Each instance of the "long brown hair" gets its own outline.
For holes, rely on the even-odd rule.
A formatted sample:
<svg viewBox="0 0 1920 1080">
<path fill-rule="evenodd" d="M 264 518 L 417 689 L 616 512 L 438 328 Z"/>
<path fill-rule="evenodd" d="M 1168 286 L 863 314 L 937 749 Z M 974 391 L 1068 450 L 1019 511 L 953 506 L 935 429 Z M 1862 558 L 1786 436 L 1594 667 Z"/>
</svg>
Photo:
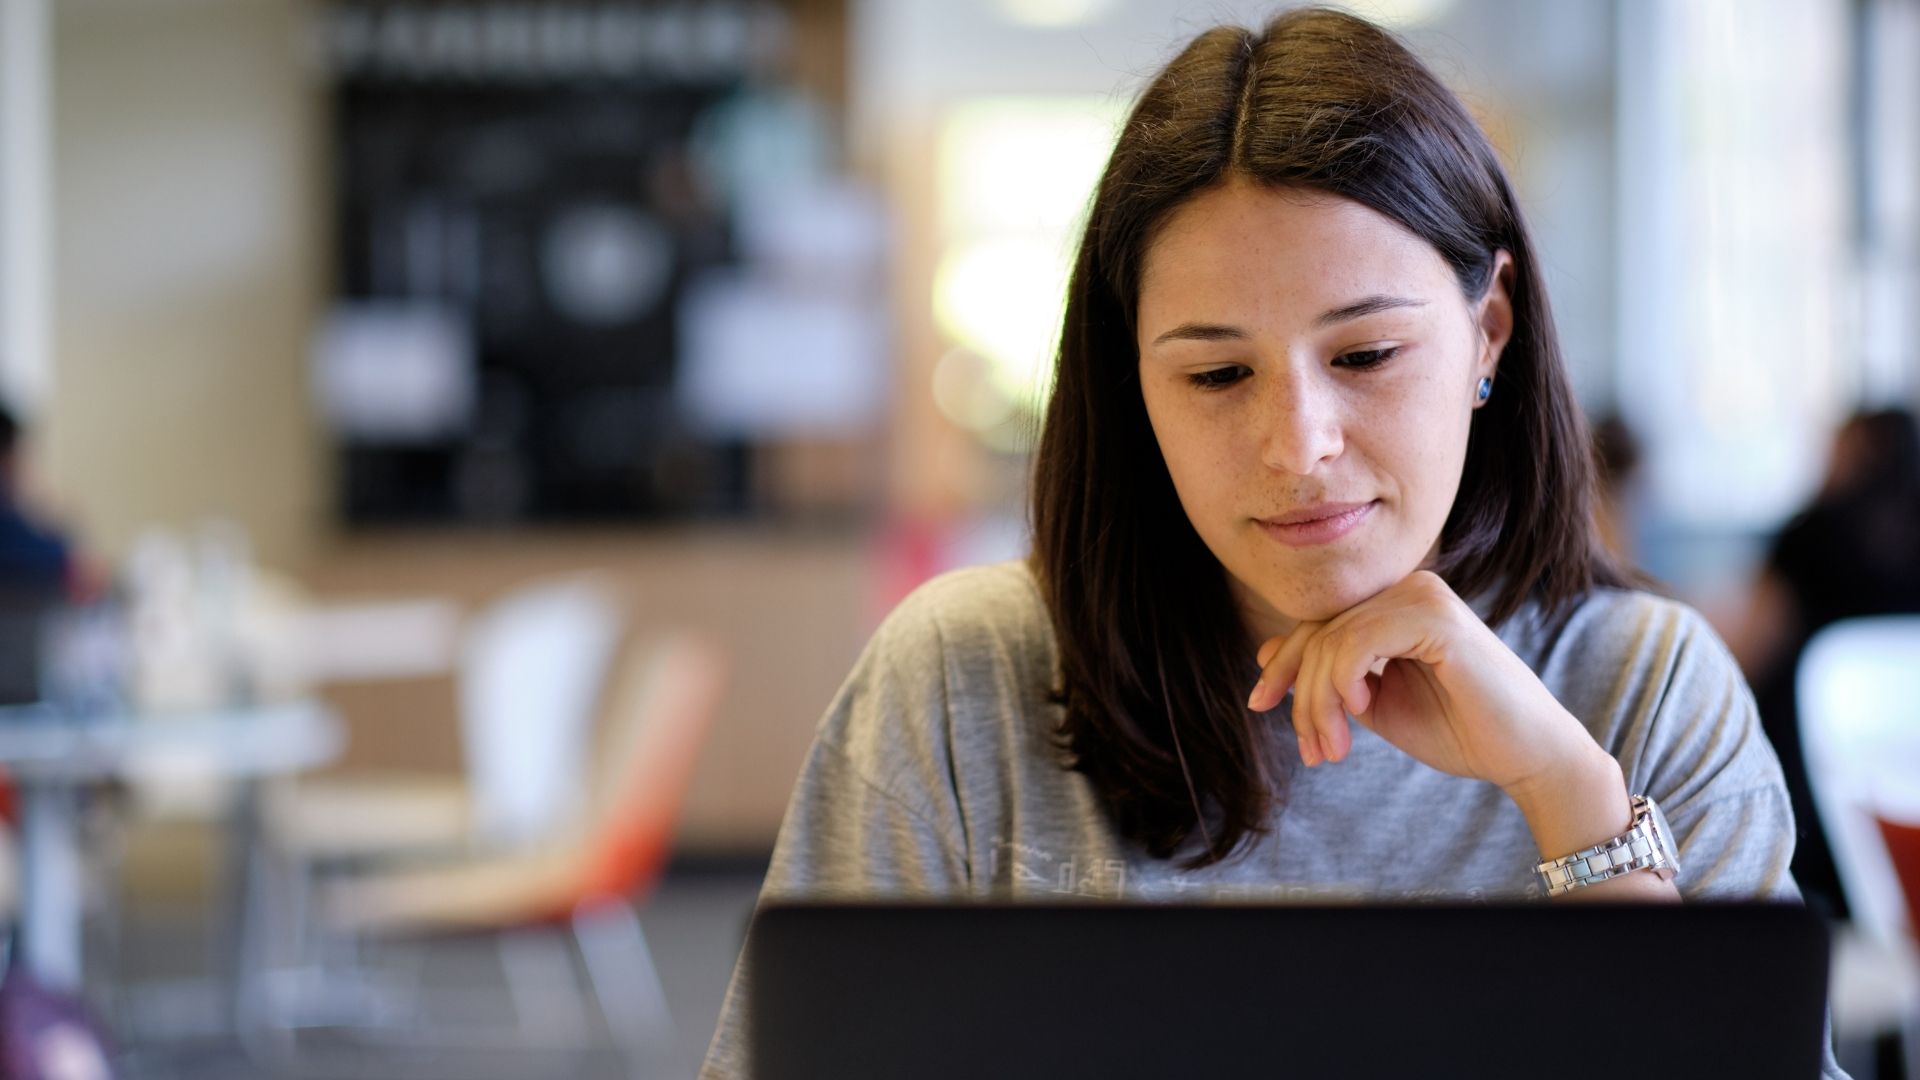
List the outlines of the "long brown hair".
<svg viewBox="0 0 1920 1080">
<path fill-rule="evenodd" d="M 1364 20 L 1330 9 L 1301 9 L 1282 14 L 1259 33 L 1223 26 L 1195 38 L 1146 88 L 1121 132 L 1096 192 L 1069 286 L 1055 382 L 1036 459 L 1032 496 L 1033 564 L 1048 605 L 1062 660 L 1062 745 L 1099 792 L 1122 833 L 1168 859 L 1199 833 L 1202 845 L 1187 866 L 1216 863 L 1263 829 L 1278 792 L 1262 731 L 1243 704 L 1256 672 L 1222 569 L 1183 512 L 1148 421 L 1138 380 L 1135 321 L 1142 261 L 1156 230 L 1181 203 L 1237 174 L 1268 185 L 1314 189 L 1362 203 L 1424 238 L 1447 261 L 1466 297 L 1478 299 L 1490 284 L 1497 250 L 1511 252 L 1514 332 L 1502 355 L 1497 391 L 1474 416 L 1459 493 L 1442 530 L 1436 571 L 1462 596 L 1490 596 L 1490 623 L 1502 623 L 1532 599 L 1548 614 L 1564 613 L 1589 588 L 1624 580 L 1601 553 L 1591 518 L 1592 466 L 1584 422 L 1568 384 L 1534 249 L 1510 182 L 1486 137 L 1455 97 L 1398 40 Z"/>
</svg>

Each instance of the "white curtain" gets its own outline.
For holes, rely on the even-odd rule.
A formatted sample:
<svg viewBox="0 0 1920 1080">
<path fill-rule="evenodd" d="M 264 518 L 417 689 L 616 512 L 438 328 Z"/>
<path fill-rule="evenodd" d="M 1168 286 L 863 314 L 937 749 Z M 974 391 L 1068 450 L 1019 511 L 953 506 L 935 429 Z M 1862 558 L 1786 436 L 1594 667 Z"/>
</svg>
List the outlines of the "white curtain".
<svg viewBox="0 0 1920 1080">
<path fill-rule="evenodd" d="M 1683 529 L 1765 530 L 1780 521 L 1818 482 L 1830 425 L 1860 396 L 1859 295 L 1849 151 L 1849 5 L 1842 0 L 1624 0 L 1618 6 L 1619 261 L 1618 396 L 1621 411 L 1646 440 L 1654 510 Z"/>
</svg>

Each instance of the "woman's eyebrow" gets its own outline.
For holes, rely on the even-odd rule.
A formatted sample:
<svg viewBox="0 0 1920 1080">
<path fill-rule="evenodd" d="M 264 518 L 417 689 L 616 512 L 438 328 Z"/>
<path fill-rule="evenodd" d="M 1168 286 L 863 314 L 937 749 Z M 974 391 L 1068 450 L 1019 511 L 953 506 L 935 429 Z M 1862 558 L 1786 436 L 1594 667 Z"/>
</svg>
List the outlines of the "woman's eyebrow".
<svg viewBox="0 0 1920 1080">
<path fill-rule="evenodd" d="M 1198 341 L 1245 340 L 1248 336 L 1245 331 L 1230 325 L 1206 323 L 1185 323 L 1168 330 L 1154 339 L 1152 345 L 1156 347 L 1167 342 L 1183 340 Z"/>
<path fill-rule="evenodd" d="M 1324 328 L 1338 323 L 1397 308 L 1425 306 L 1426 301 L 1412 298 L 1380 294 L 1376 294 L 1346 305 L 1326 311 L 1314 320 L 1315 328 Z"/>
<path fill-rule="evenodd" d="M 1387 310 L 1425 306 L 1427 302 L 1419 299 L 1381 294 L 1376 294 L 1325 312 L 1314 319 L 1314 328 L 1320 329 Z M 1238 341 L 1248 339 L 1248 334 L 1240 328 L 1226 324 L 1189 322 L 1179 325 L 1157 336 L 1151 344 L 1156 347 L 1172 341 Z"/>
</svg>

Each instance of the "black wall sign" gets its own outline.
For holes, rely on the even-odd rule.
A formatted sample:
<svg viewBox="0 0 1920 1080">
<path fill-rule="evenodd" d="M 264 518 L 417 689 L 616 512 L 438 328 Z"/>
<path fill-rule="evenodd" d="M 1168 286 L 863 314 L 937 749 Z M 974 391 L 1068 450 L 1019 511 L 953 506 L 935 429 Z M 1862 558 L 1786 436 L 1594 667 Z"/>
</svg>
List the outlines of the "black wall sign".
<svg viewBox="0 0 1920 1080">
<path fill-rule="evenodd" d="M 440 439 L 397 445 L 340 437 L 342 509 L 349 522 L 655 519 L 742 509 L 739 447 L 703 444 L 677 424 L 672 406 L 678 297 L 691 273 L 733 259 L 727 207 L 704 183 L 690 145 L 702 116 L 779 60 L 788 40 L 786 14 L 769 5 L 741 3 L 355 3 L 324 8 L 319 35 L 332 84 L 335 292 L 340 304 L 426 305 L 453 312 L 471 328 L 476 398 L 467 430 Z"/>
</svg>

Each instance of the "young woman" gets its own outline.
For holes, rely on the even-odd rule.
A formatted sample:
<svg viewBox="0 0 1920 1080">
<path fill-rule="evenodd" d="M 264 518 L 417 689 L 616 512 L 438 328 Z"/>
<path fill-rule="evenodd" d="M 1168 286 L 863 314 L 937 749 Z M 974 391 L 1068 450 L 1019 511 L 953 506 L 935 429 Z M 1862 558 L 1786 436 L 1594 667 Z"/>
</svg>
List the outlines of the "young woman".
<svg viewBox="0 0 1920 1080">
<path fill-rule="evenodd" d="M 1224 27 L 1200 35 L 1150 83 L 1123 129 L 1094 199 L 1073 276 L 1033 490 L 1031 560 L 950 573 L 915 592 L 882 626 L 829 710 L 787 813 L 764 897 L 1463 898 L 1791 897 L 1792 822 L 1777 762 L 1756 724 L 1751 696 L 1723 646 L 1693 611 L 1630 587 L 1602 553 L 1591 521 L 1588 440 L 1565 375 L 1534 249 L 1500 161 L 1460 103 L 1391 36 L 1347 14 L 1309 9 L 1283 14 L 1259 33 Z M 704 1075 L 743 1075 L 746 1021 L 737 977 Z M 1618 840 L 1598 864 L 1538 865 Z"/>
</svg>

